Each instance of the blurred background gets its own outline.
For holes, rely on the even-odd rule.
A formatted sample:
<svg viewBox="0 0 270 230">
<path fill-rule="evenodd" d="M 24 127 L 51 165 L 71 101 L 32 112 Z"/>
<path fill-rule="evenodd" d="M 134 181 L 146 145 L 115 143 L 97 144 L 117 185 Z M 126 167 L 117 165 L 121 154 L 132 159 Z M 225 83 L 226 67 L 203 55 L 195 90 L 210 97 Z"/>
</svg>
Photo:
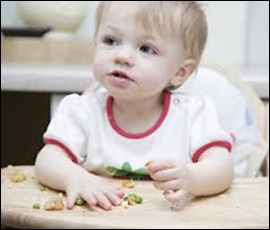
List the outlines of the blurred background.
<svg viewBox="0 0 270 230">
<path fill-rule="evenodd" d="M 91 81 L 91 63 L 93 51 L 92 39 L 94 30 L 94 16 L 96 7 L 99 1 L 19 1 L 1 1 L 1 133 L 1 167 L 11 164 L 33 164 L 36 154 L 42 145 L 42 135 L 57 104 L 64 94 L 74 92 L 82 92 Z M 267 101 L 269 96 L 269 1 L 201 1 L 207 14 L 209 26 L 209 36 L 204 58 L 234 69 L 240 72 L 244 80 L 252 84 L 259 95 Z M 15 31 L 11 29 L 21 29 L 20 33 L 27 34 L 32 37 L 22 36 L 9 36 Z M 55 30 L 47 32 L 40 30 L 53 26 Z M 33 37 L 36 32 L 44 32 L 43 36 Z M 39 30 L 28 29 L 34 27 Z"/>
<path fill-rule="evenodd" d="M 201 1 L 204 5 L 205 10 L 207 14 L 209 26 L 209 38 L 207 47 L 204 55 L 221 63 L 230 64 L 268 64 L 269 60 L 269 1 Z M 20 16 L 16 5 L 16 1 L 1 1 L 1 27 L 20 26 L 26 25 Z M 87 2 L 87 14 L 74 33 L 74 38 L 91 39 L 94 31 L 94 14 L 96 6 L 99 1 L 91 1 Z M 50 12 L 46 13 L 50 16 Z M 42 1 L 37 3 L 39 4 L 43 2 Z"/>
</svg>

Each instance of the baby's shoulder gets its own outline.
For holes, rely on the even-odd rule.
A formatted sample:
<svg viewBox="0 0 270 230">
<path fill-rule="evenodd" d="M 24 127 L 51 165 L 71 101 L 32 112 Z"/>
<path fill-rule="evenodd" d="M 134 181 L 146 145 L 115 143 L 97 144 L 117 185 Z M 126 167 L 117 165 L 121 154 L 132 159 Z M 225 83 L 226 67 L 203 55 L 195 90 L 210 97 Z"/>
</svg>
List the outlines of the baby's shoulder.
<svg viewBox="0 0 270 230">
<path fill-rule="evenodd" d="M 180 106 L 178 107 L 183 107 L 187 108 L 191 110 L 198 110 L 205 108 L 203 107 L 213 106 L 213 102 L 211 98 L 205 95 L 188 95 L 180 93 L 172 93 L 171 100 L 171 104 L 175 106 L 176 105 Z"/>
<path fill-rule="evenodd" d="M 81 94 L 76 93 L 70 94 L 64 97 L 61 102 L 60 105 L 63 107 L 76 107 L 81 108 L 88 107 L 92 105 L 99 104 L 103 104 L 106 100 L 108 96 L 108 92 L 102 90 L 98 90 L 93 92 L 88 92 Z"/>
</svg>

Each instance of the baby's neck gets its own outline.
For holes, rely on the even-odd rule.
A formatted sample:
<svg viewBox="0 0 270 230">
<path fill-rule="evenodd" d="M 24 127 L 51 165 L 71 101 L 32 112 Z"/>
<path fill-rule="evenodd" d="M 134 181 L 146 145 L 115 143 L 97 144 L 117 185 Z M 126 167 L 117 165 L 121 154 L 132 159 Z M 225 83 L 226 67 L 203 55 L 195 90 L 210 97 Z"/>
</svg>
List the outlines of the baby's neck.
<svg viewBox="0 0 270 230">
<path fill-rule="evenodd" d="M 113 107 L 114 111 L 118 111 L 120 113 L 129 115 L 136 114 L 147 114 L 157 108 L 162 108 L 163 104 L 162 101 L 162 97 L 160 97 L 158 98 L 145 99 L 129 102 L 131 101 L 123 100 L 115 100 L 114 98 Z"/>
<path fill-rule="evenodd" d="M 113 104 L 113 115 L 119 127 L 120 127 L 127 132 L 135 133 L 142 132 L 146 130 L 152 126 L 157 120 L 162 112 L 163 106 L 163 96 L 160 97 L 152 98 L 148 100 L 144 100 L 132 102 L 119 100 L 115 100 Z"/>
</svg>

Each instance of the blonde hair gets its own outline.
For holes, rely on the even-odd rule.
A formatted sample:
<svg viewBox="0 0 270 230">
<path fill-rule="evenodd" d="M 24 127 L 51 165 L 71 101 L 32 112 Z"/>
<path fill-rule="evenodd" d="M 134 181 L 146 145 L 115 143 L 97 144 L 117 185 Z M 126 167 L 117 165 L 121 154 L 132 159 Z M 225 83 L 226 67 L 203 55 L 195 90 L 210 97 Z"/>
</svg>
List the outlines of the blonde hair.
<svg viewBox="0 0 270 230">
<path fill-rule="evenodd" d="M 136 15 L 137 23 L 147 30 L 155 30 L 163 36 L 167 38 L 171 37 L 179 39 L 182 45 L 184 52 L 185 59 L 191 58 L 195 60 L 197 64 L 199 63 L 207 40 L 207 26 L 206 17 L 200 5 L 195 1 L 143 1 L 136 3 L 141 4 L 141 6 Z M 114 1 L 101 1 L 97 9 L 96 20 L 96 35 L 104 17 L 107 13 Z"/>
</svg>

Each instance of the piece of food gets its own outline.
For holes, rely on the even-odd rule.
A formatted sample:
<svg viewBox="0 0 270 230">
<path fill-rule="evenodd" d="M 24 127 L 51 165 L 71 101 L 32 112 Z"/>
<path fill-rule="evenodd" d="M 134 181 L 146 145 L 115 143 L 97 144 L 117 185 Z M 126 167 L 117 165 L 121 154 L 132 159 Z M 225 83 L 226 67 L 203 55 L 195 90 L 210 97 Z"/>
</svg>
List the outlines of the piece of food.
<svg viewBox="0 0 270 230">
<path fill-rule="evenodd" d="M 41 185 L 39 187 L 40 192 L 41 190 L 42 192 L 47 190 L 47 188 L 45 186 Z"/>
<path fill-rule="evenodd" d="M 55 211 L 62 210 L 64 209 L 64 205 L 63 196 L 64 195 L 60 194 L 56 197 L 54 197 L 47 201 L 44 205 L 44 209 L 48 211 Z"/>
<path fill-rule="evenodd" d="M 121 205 L 123 207 L 126 209 L 129 207 L 129 204 L 127 200 L 124 200 Z"/>
<path fill-rule="evenodd" d="M 75 202 L 75 205 L 79 206 L 83 206 L 85 203 L 85 201 L 81 198 L 77 198 Z"/>
<path fill-rule="evenodd" d="M 143 198 L 137 194 L 133 193 L 130 194 L 128 194 L 125 198 L 124 196 L 124 201 L 127 201 L 129 205 L 141 204 L 143 202 Z"/>
<path fill-rule="evenodd" d="M 32 207 L 34 208 L 32 209 L 40 209 L 40 207 L 41 207 L 39 203 L 34 203 Z"/>
<path fill-rule="evenodd" d="M 25 180 L 26 180 L 26 175 L 22 173 L 18 172 L 17 172 L 15 173 L 14 173 L 10 179 L 12 182 L 16 183 L 21 182 Z"/>
<path fill-rule="evenodd" d="M 132 180 L 126 180 L 122 181 L 122 187 L 127 188 L 133 188 L 135 186 L 135 182 Z"/>
<path fill-rule="evenodd" d="M 141 196 L 137 195 L 135 195 L 135 200 L 136 204 L 141 204 L 143 202 L 143 198 Z"/>
</svg>

